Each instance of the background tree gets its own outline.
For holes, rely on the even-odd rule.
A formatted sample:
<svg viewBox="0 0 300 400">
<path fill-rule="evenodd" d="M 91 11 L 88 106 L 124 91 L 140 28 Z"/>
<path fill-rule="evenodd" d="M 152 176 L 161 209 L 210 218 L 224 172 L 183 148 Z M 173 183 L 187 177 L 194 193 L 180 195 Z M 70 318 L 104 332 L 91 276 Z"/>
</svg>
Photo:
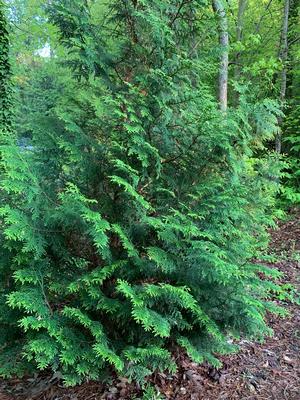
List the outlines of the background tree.
<svg viewBox="0 0 300 400">
<path fill-rule="evenodd" d="M 224 5 L 221 0 L 213 0 L 213 9 L 217 16 L 219 23 L 218 22 L 219 38 L 219 42 L 221 50 L 220 66 L 219 77 L 219 95 L 220 109 L 226 113 L 227 108 L 228 98 L 228 76 L 229 42 L 229 38 L 228 25 L 226 11 Z"/>
<path fill-rule="evenodd" d="M 289 22 L 290 4 L 290 0 L 285 0 L 284 5 L 283 19 L 281 35 L 280 46 L 279 58 L 282 63 L 282 68 L 280 82 L 280 101 L 284 104 L 286 99 L 287 79 L 287 72 L 288 66 L 287 68 L 288 54 L 289 49 L 288 46 L 288 32 Z M 276 151 L 280 154 L 282 145 L 281 142 L 281 136 L 280 131 L 276 137 Z M 279 123 L 280 127 L 282 124 L 282 118 L 280 118 Z"/>
<path fill-rule="evenodd" d="M 10 80 L 11 74 L 9 56 L 9 47 L 8 30 L 7 25 L 6 18 L 4 14 L 4 5 L 2 1 L 0 3 L 0 27 L 1 31 L 0 40 L 0 61 L 1 65 L 0 72 L 0 116 L 1 136 L 8 134 L 11 130 L 11 118 L 10 113 L 11 97 Z"/>
<path fill-rule="evenodd" d="M 287 66 L 286 111 L 286 115 L 283 127 L 284 134 L 283 143 L 283 150 L 288 156 L 288 168 L 286 169 L 284 185 L 282 191 L 283 198 L 287 204 L 299 204 L 300 200 L 300 183 L 299 179 L 300 173 L 299 155 L 300 145 L 300 132 L 299 128 L 300 117 L 299 72 L 299 65 L 300 55 L 299 51 L 300 31 L 300 5 L 299 1 L 295 0 L 291 3 L 288 40 L 289 54 Z"/>
</svg>

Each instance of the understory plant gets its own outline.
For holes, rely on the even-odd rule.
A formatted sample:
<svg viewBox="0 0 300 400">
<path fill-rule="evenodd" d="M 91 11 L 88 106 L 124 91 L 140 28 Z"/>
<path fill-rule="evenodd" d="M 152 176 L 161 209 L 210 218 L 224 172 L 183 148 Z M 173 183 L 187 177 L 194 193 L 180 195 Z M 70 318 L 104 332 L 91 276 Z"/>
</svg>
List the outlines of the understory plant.
<svg viewBox="0 0 300 400">
<path fill-rule="evenodd" d="M 176 1 L 166 0 L 113 1 L 95 18 L 95 3 L 86 1 L 54 0 L 48 8 L 49 17 L 58 30 L 61 43 L 67 51 L 63 66 L 57 59 L 57 71 L 72 70 L 73 78 L 65 82 L 58 75 L 50 77 L 51 87 L 59 93 L 47 106 L 47 111 L 37 108 L 24 147 L 12 135 L 1 144 L 1 192 L 4 200 L 1 209 L 1 309 L 1 326 L 5 326 L 4 338 L 1 330 L 0 374 L 7 375 L 26 369 L 49 369 L 60 372 L 68 386 L 90 379 L 100 379 L 113 372 L 141 381 L 155 370 L 177 370 L 171 349 L 179 345 L 195 361 L 220 366 L 218 355 L 234 350 L 229 337 L 246 336 L 260 338 L 271 332 L 264 320 L 266 311 L 279 311 L 269 299 L 278 286 L 265 276 L 276 277 L 276 272 L 251 261 L 267 243 L 266 227 L 272 223 L 272 210 L 277 183 L 278 168 L 275 156 L 255 159 L 255 149 L 276 132 L 278 107 L 271 101 L 255 102 L 245 90 L 240 96 L 239 105 L 225 113 L 219 110 L 213 85 L 218 57 L 207 49 L 196 52 L 194 46 L 204 28 L 197 16 L 209 6 L 205 0 Z"/>
<path fill-rule="evenodd" d="M 286 166 L 284 174 L 284 183 L 281 190 L 284 203 L 288 206 L 298 206 L 300 203 L 300 160 L 299 156 L 300 150 L 300 115 L 299 96 L 290 104 L 285 121 L 285 126 L 284 126 L 286 135 L 284 139 L 285 149 L 289 156 L 286 160 Z"/>
</svg>

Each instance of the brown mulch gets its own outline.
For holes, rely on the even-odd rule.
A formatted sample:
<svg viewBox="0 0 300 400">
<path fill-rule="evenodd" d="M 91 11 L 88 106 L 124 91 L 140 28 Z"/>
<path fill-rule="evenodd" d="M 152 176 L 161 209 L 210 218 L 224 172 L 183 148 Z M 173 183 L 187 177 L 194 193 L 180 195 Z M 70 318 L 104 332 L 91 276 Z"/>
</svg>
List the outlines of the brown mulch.
<svg viewBox="0 0 300 400">
<path fill-rule="evenodd" d="M 218 371 L 206 365 L 199 366 L 180 353 L 176 356 L 179 367 L 178 372 L 174 375 L 156 373 L 150 380 L 162 394 L 162 398 L 176 400 L 300 400 L 300 309 L 299 305 L 286 302 L 284 306 L 289 310 L 290 316 L 284 319 L 277 317 L 269 316 L 269 325 L 274 329 L 274 337 L 266 339 L 264 343 L 256 343 L 244 340 L 240 342 L 241 348 L 240 353 L 221 357 L 224 366 Z M 124 379 L 114 379 L 110 385 L 92 382 L 72 388 L 64 388 L 56 377 L 39 377 L 23 380 L 0 381 L 0 400 L 114 400 L 121 399 L 125 400 L 142 398 L 140 388 Z M 290 221 L 279 224 L 279 229 L 272 232 L 272 238 L 270 248 L 271 253 L 276 254 L 278 261 L 268 265 L 282 271 L 284 275 L 281 282 L 293 284 L 296 288 L 300 289 L 300 259 L 296 255 L 300 256 L 300 217 L 298 213 Z"/>
</svg>

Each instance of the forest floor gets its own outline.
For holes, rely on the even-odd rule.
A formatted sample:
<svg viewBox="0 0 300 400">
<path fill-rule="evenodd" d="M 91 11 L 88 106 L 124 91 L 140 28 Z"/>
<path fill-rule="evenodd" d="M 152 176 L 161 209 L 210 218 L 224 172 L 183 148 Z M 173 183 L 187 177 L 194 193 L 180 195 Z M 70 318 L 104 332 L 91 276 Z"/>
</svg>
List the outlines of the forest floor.
<svg viewBox="0 0 300 400">
<path fill-rule="evenodd" d="M 162 395 L 149 400 L 169 399 L 176 400 L 300 400 L 300 308 L 297 304 L 287 303 L 282 304 L 288 309 L 290 316 L 284 319 L 268 315 L 269 324 L 274 331 L 274 337 L 266 339 L 264 343 L 256 343 L 244 340 L 240 342 L 241 348 L 239 353 L 222 357 L 223 367 L 218 370 L 210 368 L 206 365 L 199 366 L 179 353 L 175 355 L 179 367 L 177 373 L 171 376 L 164 374 L 158 373 L 151 377 L 150 381 Z M 125 400 L 141 398 L 141 390 L 135 385 L 130 383 L 125 379 L 114 379 L 110 385 L 98 383 L 89 383 L 70 389 L 65 388 L 53 377 L 42 376 L 30 379 L 4 381 L 0 381 L 0 400 L 110 400 L 121 399 Z M 269 251 L 277 261 L 267 264 L 280 270 L 284 273 L 282 282 L 300 288 L 300 213 L 287 222 L 280 223 L 278 229 L 272 232 L 272 238 Z"/>
</svg>

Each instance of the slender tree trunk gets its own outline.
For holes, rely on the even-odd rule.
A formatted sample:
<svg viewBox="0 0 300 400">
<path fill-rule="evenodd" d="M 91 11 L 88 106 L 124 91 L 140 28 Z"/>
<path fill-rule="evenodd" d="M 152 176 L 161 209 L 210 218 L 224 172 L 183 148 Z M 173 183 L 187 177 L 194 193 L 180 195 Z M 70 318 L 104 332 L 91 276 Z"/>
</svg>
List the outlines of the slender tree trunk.
<svg viewBox="0 0 300 400">
<path fill-rule="evenodd" d="M 213 9 L 218 19 L 219 40 L 219 44 L 221 48 L 222 53 L 221 53 L 219 73 L 219 102 L 221 111 L 225 112 L 227 111 L 228 97 L 228 71 L 229 49 L 229 43 L 228 24 L 226 11 L 222 0 L 212 0 Z"/>
<path fill-rule="evenodd" d="M 281 36 L 280 48 L 279 57 L 283 63 L 283 67 L 281 72 L 280 91 L 280 100 L 283 105 L 286 98 L 287 80 L 287 73 L 288 67 L 287 69 L 288 51 L 288 34 L 289 18 L 290 4 L 290 0 L 285 0 L 284 7 L 283 19 L 282 23 Z M 281 131 L 276 136 L 276 140 L 275 144 L 276 152 L 281 153 L 282 142 L 281 137 Z M 282 123 L 282 117 L 280 117 L 278 122 L 281 129 Z"/>
</svg>

